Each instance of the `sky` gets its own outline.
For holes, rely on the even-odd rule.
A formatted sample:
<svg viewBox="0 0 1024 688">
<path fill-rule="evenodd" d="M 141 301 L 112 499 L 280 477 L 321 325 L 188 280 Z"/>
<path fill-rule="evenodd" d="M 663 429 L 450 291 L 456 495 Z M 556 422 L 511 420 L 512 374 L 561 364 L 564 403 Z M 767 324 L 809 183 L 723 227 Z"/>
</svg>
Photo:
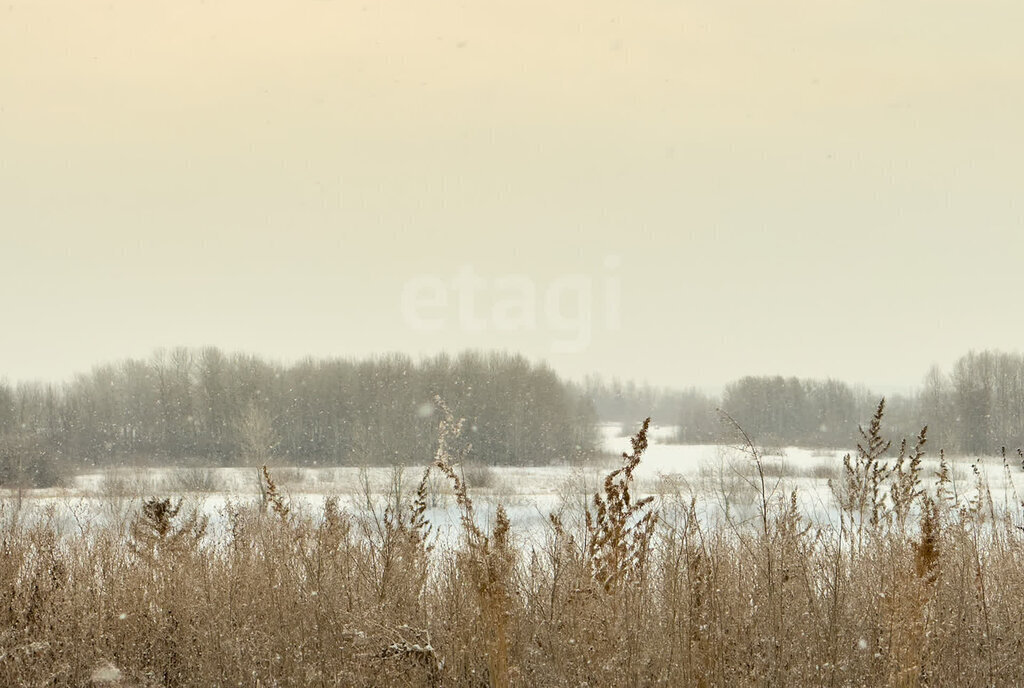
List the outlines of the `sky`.
<svg viewBox="0 0 1024 688">
<path fill-rule="evenodd" d="M 1019 304 L 1024 288 L 1024 127 L 1024 4 L 1016 0 L 689 0 L 434 1 L 262 0 L 8 0 L 0 9 L 0 378 L 63 380 L 98 363 L 148 355 L 158 347 L 212 345 L 288 362 L 308 355 L 358 357 L 399 350 L 416 356 L 470 348 L 518 351 L 575 379 L 591 373 L 664 385 L 715 388 L 748 373 L 831 377 L 884 389 L 911 388 L 933 363 L 946 367 L 970 349 L 1021 350 L 1024 333 Z"/>
</svg>

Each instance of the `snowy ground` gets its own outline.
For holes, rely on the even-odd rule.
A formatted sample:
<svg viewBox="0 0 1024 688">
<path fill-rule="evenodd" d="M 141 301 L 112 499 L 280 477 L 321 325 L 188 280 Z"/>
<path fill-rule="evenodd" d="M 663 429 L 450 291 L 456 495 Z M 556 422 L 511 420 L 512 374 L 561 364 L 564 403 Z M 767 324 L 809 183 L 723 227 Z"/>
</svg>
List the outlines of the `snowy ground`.
<svg viewBox="0 0 1024 688">
<path fill-rule="evenodd" d="M 226 506 L 257 500 L 256 472 L 251 468 L 111 470 L 77 476 L 70 488 L 28 491 L 20 515 L 39 518 L 48 514 L 55 526 L 67 532 L 86 531 L 92 523 L 124 522 L 149 495 L 182 495 L 192 505 L 210 515 L 214 533 L 225 521 Z M 652 427 L 651 444 L 636 473 L 636 493 L 656 495 L 659 508 L 668 513 L 697 497 L 701 516 L 710 521 L 727 514 L 737 522 L 755 516 L 759 490 L 751 459 L 738 448 L 718 445 L 668 445 L 676 430 L 673 426 Z M 601 466 L 492 467 L 482 472 L 469 470 L 466 474 L 482 525 L 491 523 L 497 503 L 505 505 L 516 530 L 528 545 L 544 539 L 551 512 L 561 512 L 570 524 L 578 518 L 612 464 Z M 408 495 L 422 476 L 422 468 L 280 468 L 271 471 L 295 510 L 316 513 L 327 496 L 337 496 L 343 505 L 357 511 L 365 510 L 367 492 L 379 508 L 384 496 L 398 486 Z M 786 448 L 764 458 L 768 489 L 775 498 L 784 499 L 796 488 L 804 515 L 818 522 L 835 522 L 836 514 L 828 478 L 840 474 L 844 452 Z M 976 494 L 972 463 L 977 465 L 988 480 L 995 504 L 1019 510 L 1019 494 L 1024 494 L 1024 471 L 1014 464 L 1005 472 L 999 459 L 954 459 L 954 487 L 964 500 Z M 429 482 L 430 502 L 428 517 L 442 537 L 448 537 L 457 528 L 458 516 L 450 486 L 436 473 Z M 602 426 L 604 448 L 615 453 L 630 451 L 630 438 L 621 436 L 621 425 Z M 16 497 L 8 492 L 0 505 L 4 517 L 11 518 L 16 510 Z M 938 465 L 934 457 L 925 461 L 925 475 L 930 480 Z"/>
</svg>

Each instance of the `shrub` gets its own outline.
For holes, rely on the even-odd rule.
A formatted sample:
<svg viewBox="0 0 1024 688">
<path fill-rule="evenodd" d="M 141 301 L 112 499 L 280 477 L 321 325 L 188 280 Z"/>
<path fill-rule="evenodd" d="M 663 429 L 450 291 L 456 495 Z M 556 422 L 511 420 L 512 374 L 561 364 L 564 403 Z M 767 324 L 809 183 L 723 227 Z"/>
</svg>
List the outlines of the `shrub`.
<svg viewBox="0 0 1024 688">
<path fill-rule="evenodd" d="M 223 482 L 219 478 L 215 469 L 207 467 L 198 467 L 194 466 L 175 469 L 166 476 L 164 483 L 164 489 L 170 492 L 201 493 L 210 493 L 223 491 L 224 487 Z"/>
<path fill-rule="evenodd" d="M 496 485 L 496 479 L 495 472 L 491 466 L 485 463 L 477 461 L 472 461 L 464 464 L 460 467 L 464 480 L 469 488 L 478 489 L 493 489 Z"/>
</svg>

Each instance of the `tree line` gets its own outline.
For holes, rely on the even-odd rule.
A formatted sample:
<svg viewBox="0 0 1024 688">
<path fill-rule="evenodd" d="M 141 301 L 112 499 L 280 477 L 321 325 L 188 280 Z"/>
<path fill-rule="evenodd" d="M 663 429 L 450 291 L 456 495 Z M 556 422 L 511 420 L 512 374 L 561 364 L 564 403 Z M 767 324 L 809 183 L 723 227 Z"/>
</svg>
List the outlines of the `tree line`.
<svg viewBox="0 0 1024 688">
<path fill-rule="evenodd" d="M 149 360 L 132 359 L 98 367 L 66 384 L 0 384 L 0 479 L 17 471 L 46 474 L 57 463 L 67 468 L 130 463 L 198 461 L 222 465 L 245 464 L 271 457 L 299 465 L 426 463 L 433 455 L 438 420 L 433 400 L 438 395 L 466 422 L 463 435 L 475 460 L 496 464 L 541 464 L 570 459 L 594 450 L 596 414 L 588 400 L 545 365 L 535 365 L 519 355 L 468 352 L 454 357 L 442 355 L 420 361 L 401 355 L 386 355 L 367 360 L 311 359 L 287 366 L 244 354 L 227 354 L 216 348 L 194 349 L 179 348 L 155 353 Z"/>
<path fill-rule="evenodd" d="M 746 376 L 727 385 L 718 396 L 695 389 L 674 390 L 617 382 L 605 383 L 596 379 L 589 379 L 584 388 L 604 420 L 623 423 L 624 429 L 633 425 L 651 409 L 650 415 L 662 424 L 677 424 L 676 442 L 686 444 L 710 444 L 735 440 L 735 430 L 724 419 L 723 410 L 760 443 L 773 446 L 796 445 L 815 447 L 846 446 L 856 437 L 858 419 L 869 417 L 878 401 L 868 390 L 855 388 L 836 380 L 816 380 L 777 376 Z"/>
<path fill-rule="evenodd" d="M 287 366 L 244 354 L 228 354 L 216 348 L 175 349 L 99 367 L 65 384 L 0 384 L 0 485 L 16 480 L 51 485 L 63 471 L 136 462 L 199 462 L 222 465 L 250 464 L 275 459 L 298 465 L 340 465 L 424 462 L 433 454 L 437 420 L 432 399 L 440 395 L 466 423 L 464 439 L 472 444 L 472 458 L 483 463 L 514 465 L 544 464 L 584 456 L 596 449 L 596 422 L 620 422 L 630 433 L 644 416 L 678 427 L 677 442 L 718 443 L 734 440 L 733 430 L 722 425 L 721 407 L 757 441 L 765 445 L 850 448 L 858 441 L 858 425 L 871 416 L 880 395 L 839 381 L 776 376 L 747 376 L 728 384 L 718 396 L 694 389 L 676 390 L 591 377 L 578 385 L 561 380 L 550 368 L 512 354 L 467 352 L 457 356 L 442 355 L 419 361 L 397 354 L 363 360 L 311 359 Z M 887 424 L 897 436 L 913 436 L 922 425 L 930 425 L 931 446 L 962 454 L 991 454 L 1024 446 L 1024 355 L 985 351 L 966 354 L 947 373 L 934 366 L 916 393 L 888 398 Z"/>
<path fill-rule="evenodd" d="M 1024 446 L 1024 355 L 993 351 L 969 352 L 961 357 L 947 373 L 934 366 L 927 375 L 919 396 L 920 413 L 932 423 L 936 438 L 946 447 L 962 453 L 975 454 L 994 454 L 1004 446 L 1012 450 Z"/>
<path fill-rule="evenodd" d="M 868 420 L 882 395 L 833 379 L 820 380 L 778 376 L 747 376 L 729 383 L 718 396 L 694 390 L 680 391 L 591 378 L 582 386 L 603 420 L 633 424 L 649 413 L 663 424 L 678 424 L 677 441 L 686 444 L 727 442 L 736 437 L 732 429 L 723 426 L 721 408 L 759 442 L 765 445 L 850 448 L 859 440 L 858 426 Z M 960 454 L 997 455 L 1004 446 L 1012 453 L 1024 444 L 1024 355 L 994 351 L 971 352 L 959 358 L 948 372 L 933 366 L 919 388 L 912 393 L 890 396 L 887 400 L 887 425 L 896 436 L 913 437 L 924 424 L 929 426 L 929 446 Z"/>
</svg>

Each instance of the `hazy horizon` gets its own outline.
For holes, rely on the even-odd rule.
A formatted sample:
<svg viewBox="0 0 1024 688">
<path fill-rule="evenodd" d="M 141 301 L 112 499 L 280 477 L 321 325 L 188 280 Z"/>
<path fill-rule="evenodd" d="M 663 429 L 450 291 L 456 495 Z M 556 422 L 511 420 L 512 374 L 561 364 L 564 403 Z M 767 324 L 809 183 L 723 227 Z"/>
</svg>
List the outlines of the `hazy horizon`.
<svg viewBox="0 0 1024 688">
<path fill-rule="evenodd" d="M 106 361 L 149 356 L 155 348 L 211 345 L 277 359 L 501 349 L 545 361 L 569 379 L 593 373 L 662 386 L 714 389 L 748 373 L 830 377 L 884 391 L 915 388 L 933 363 L 946 369 L 968 350 L 1020 350 L 1024 326 L 1014 319 L 1024 279 L 1014 260 L 1024 247 L 1020 181 L 1024 176 L 1024 42 L 1018 40 L 1024 5 L 1007 1 L 953 2 L 635 2 L 365 4 L 323 1 L 150 4 L 15 0 L 2 11 L 0 40 L 0 285 L 5 297 L 0 377 L 59 381 Z"/>
<path fill-rule="evenodd" d="M 600 371 L 591 371 L 578 375 L 568 374 L 551 365 L 549 361 L 541 357 L 532 358 L 527 356 L 531 363 L 549 365 L 564 379 L 577 383 L 584 383 L 591 376 L 605 383 L 617 382 L 660 389 L 683 391 L 691 389 L 713 395 L 720 395 L 727 385 L 746 376 L 764 376 L 801 377 L 784 371 L 768 372 L 741 372 L 719 384 L 698 385 L 692 384 L 666 384 L 656 379 L 645 379 L 616 374 L 605 374 Z M 184 347 L 197 353 L 208 347 L 218 348 L 228 356 L 237 354 L 256 356 L 269 363 L 290 366 L 308 359 L 323 360 L 337 359 L 359 361 L 392 355 L 406 355 L 419 362 L 439 354 L 446 354 L 456 357 L 462 353 L 473 352 L 487 354 L 499 352 L 517 356 L 520 352 L 509 350 L 464 350 L 414 354 L 396 350 L 377 351 L 365 356 L 306 355 L 293 358 L 270 356 L 252 349 L 225 349 L 212 345 Z M 179 346 L 156 347 L 146 354 L 108 358 L 69 372 L 65 375 L 25 377 L 13 377 L 0 370 L 0 383 L 54 384 L 59 385 L 72 382 L 79 376 L 86 376 L 96 369 L 130 360 L 150 361 L 161 353 L 168 354 Z M 816 379 L 833 379 L 880 394 L 893 395 L 911 394 L 919 390 L 928 370 L 924 370 L 919 380 L 904 384 L 871 384 L 855 380 L 846 380 L 833 375 L 824 375 Z M 947 373 L 948 367 L 939 366 Z"/>
</svg>

